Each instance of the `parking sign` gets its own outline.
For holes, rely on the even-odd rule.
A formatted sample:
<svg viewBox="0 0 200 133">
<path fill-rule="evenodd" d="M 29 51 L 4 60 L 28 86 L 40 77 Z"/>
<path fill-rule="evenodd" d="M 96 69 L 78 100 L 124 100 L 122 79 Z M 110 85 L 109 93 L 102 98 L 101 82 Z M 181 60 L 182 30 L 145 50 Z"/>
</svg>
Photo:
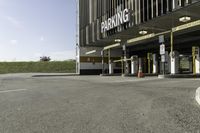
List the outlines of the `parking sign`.
<svg viewBox="0 0 200 133">
<path fill-rule="evenodd" d="M 162 44 L 160 46 L 160 55 L 165 55 L 165 46 L 166 45 Z"/>
</svg>

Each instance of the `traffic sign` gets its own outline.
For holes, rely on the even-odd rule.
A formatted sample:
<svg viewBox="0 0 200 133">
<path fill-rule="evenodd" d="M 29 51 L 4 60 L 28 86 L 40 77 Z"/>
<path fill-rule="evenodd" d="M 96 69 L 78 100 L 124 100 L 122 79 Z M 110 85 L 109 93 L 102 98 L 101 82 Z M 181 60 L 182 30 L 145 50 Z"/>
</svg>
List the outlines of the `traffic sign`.
<svg viewBox="0 0 200 133">
<path fill-rule="evenodd" d="M 159 43 L 164 43 L 165 42 L 164 35 L 160 35 L 159 38 Z"/>
<path fill-rule="evenodd" d="M 122 48 L 124 52 L 126 49 L 126 45 L 123 45 Z"/>
<path fill-rule="evenodd" d="M 160 55 L 165 55 L 165 44 L 161 44 L 160 47 Z"/>
</svg>

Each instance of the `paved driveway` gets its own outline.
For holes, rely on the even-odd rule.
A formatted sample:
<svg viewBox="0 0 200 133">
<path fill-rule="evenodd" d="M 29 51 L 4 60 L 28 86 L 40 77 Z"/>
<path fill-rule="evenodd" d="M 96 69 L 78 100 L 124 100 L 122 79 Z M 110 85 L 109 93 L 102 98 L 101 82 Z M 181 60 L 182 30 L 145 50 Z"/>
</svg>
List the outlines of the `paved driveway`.
<svg viewBox="0 0 200 133">
<path fill-rule="evenodd" d="M 33 74 L 9 74 L 9 75 L 0 75 L 0 133 L 200 133 L 200 108 L 194 99 L 195 91 L 200 85 L 200 79 L 159 79 L 151 77 L 142 79 L 133 78 L 111 77 L 88 76 L 44 77 L 31 77 Z"/>
</svg>

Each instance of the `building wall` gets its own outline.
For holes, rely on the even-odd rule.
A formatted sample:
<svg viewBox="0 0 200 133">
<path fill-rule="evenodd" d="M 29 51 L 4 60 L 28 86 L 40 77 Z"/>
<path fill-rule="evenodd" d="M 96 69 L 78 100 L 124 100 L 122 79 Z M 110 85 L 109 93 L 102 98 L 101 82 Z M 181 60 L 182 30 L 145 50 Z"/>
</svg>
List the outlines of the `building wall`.
<svg viewBox="0 0 200 133">
<path fill-rule="evenodd" d="M 200 1 L 198 0 L 80 0 L 79 3 L 80 26 L 80 45 L 83 46 L 88 46 L 95 45 L 95 42 L 101 39 L 107 38 L 107 37 L 132 27 L 136 25 L 138 25 L 147 21 L 166 14 L 180 8 L 188 5 L 195 2 Z M 131 13 L 129 22 L 115 28 L 102 34 L 101 31 L 101 23 L 114 15 L 120 11 L 124 10 L 126 8 L 130 10 Z"/>
<path fill-rule="evenodd" d="M 102 72 L 102 59 L 101 52 L 102 48 L 96 47 L 80 47 L 80 74 L 101 74 Z M 111 50 L 111 60 L 117 60 L 121 58 L 120 56 L 122 55 L 121 50 Z M 106 50 L 104 53 L 104 68 L 107 69 L 108 69 L 108 55 Z M 121 67 L 115 64 L 114 66 L 115 72 L 120 71 Z M 89 51 L 90 51 L 94 50 L 95 48 L 96 52 L 92 54 L 87 55 L 86 53 Z"/>
<path fill-rule="evenodd" d="M 78 60 L 79 66 L 80 74 L 100 74 L 102 71 L 102 61 L 101 52 L 100 52 L 103 48 L 102 43 L 103 45 L 104 39 L 110 40 L 109 39 L 113 40 L 112 35 L 113 35 L 126 30 L 138 26 L 138 28 L 141 24 L 157 18 L 157 17 L 165 15 L 196 2 L 199 2 L 200 0 L 79 0 L 79 49 L 80 51 Z M 108 31 L 101 33 L 101 23 L 107 20 L 119 12 L 125 9 L 129 9 L 130 19 L 129 21 L 114 28 Z M 122 49 L 117 50 L 112 50 L 111 56 L 112 54 L 111 60 L 116 60 L 121 58 L 122 54 Z M 96 49 L 98 51 L 94 54 L 86 55 L 86 52 Z M 108 59 L 107 54 L 104 59 L 105 63 L 105 68 L 108 68 Z M 114 69 L 119 70 L 121 66 L 115 65 Z M 120 34 L 117 35 L 120 36 Z"/>
</svg>

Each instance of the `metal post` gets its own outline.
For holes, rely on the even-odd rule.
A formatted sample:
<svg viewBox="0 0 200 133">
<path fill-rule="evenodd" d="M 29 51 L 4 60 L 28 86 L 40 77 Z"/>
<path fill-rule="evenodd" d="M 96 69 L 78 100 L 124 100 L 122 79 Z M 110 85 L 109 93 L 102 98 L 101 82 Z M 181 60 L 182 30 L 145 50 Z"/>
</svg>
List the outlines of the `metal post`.
<svg viewBox="0 0 200 133">
<path fill-rule="evenodd" d="M 104 51 L 103 50 L 101 51 L 102 57 L 102 74 L 104 74 Z"/>
<path fill-rule="evenodd" d="M 171 65 L 170 64 L 171 69 L 170 67 L 171 71 L 170 69 L 172 75 L 172 61 L 174 57 L 173 58 L 174 45 L 174 41 L 173 32 L 172 30 L 170 35 L 171 49 L 171 53 L 170 57 L 171 55 L 170 59 Z"/>
<path fill-rule="evenodd" d="M 163 75 L 165 75 L 165 62 L 163 62 Z"/>
<path fill-rule="evenodd" d="M 174 46 L 174 42 L 173 31 L 171 31 L 171 35 L 170 39 L 171 43 L 171 54 L 173 53 Z M 173 55 L 171 55 L 171 56 L 172 56 Z"/>
<path fill-rule="evenodd" d="M 124 64 L 123 57 L 121 57 L 121 68 L 122 76 L 124 73 Z"/>
<path fill-rule="evenodd" d="M 111 57 L 111 49 L 108 49 L 108 75 L 109 73 L 109 69 Z"/>
<path fill-rule="evenodd" d="M 79 36 L 79 0 L 75 0 L 76 4 L 76 37 L 75 35 L 76 39 L 76 73 L 79 74 L 80 74 L 80 51 Z"/>
<path fill-rule="evenodd" d="M 111 50 L 109 48 L 108 53 L 108 64 L 110 60 L 110 56 L 111 52 L 110 54 Z"/>
<path fill-rule="evenodd" d="M 128 74 L 128 63 L 126 59 L 127 59 L 127 55 L 126 46 L 124 43 L 123 47 L 124 55 L 124 73 L 127 74 Z"/>
<path fill-rule="evenodd" d="M 194 55 L 193 56 L 193 74 L 196 74 L 196 65 L 195 61 L 196 59 Z"/>
<path fill-rule="evenodd" d="M 148 62 L 147 60 L 148 64 L 148 72 L 150 75 L 151 71 L 151 53 L 147 53 L 147 58 Z"/>
<path fill-rule="evenodd" d="M 193 63 L 193 74 L 196 74 L 196 62 L 195 51 L 195 47 L 192 47 L 192 51 Z"/>
<path fill-rule="evenodd" d="M 111 63 L 110 65 L 111 61 L 111 49 L 108 49 L 108 75 L 110 71 L 110 67 Z"/>
<path fill-rule="evenodd" d="M 138 78 L 140 78 L 144 77 L 144 75 L 142 71 L 142 58 L 139 58 L 139 65 Z"/>
</svg>

